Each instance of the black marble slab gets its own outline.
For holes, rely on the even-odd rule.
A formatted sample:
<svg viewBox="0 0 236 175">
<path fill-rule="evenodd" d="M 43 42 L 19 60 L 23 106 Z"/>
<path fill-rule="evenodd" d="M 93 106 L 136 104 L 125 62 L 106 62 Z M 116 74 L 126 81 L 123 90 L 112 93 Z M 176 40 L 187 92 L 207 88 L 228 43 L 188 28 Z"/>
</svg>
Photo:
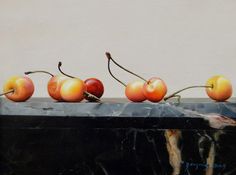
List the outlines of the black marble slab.
<svg viewBox="0 0 236 175">
<path fill-rule="evenodd" d="M 145 102 L 141 103 L 133 103 L 129 102 L 124 99 L 105 99 L 100 103 L 89 103 L 85 102 L 79 103 L 71 103 L 55 102 L 49 99 L 45 98 L 33 98 L 26 102 L 12 102 L 6 99 L 0 98 L 0 115 L 19 115 L 42 116 L 75 116 L 82 117 L 80 116 L 102 117 L 106 116 L 113 117 L 175 117 L 183 117 L 198 116 L 198 114 L 205 114 L 214 113 L 228 116 L 232 118 L 236 118 L 236 99 L 229 102 L 216 102 L 205 99 L 183 99 L 180 104 L 172 102 L 154 103 Z"/>
<path fill-rule="evenodd" d="M 55 102 L 49 99 L 34 98 L 24 103 L 16 103 L 0 98 L 0 175 L 98 175 L 236 175 L 236 129 L 236 100 L 218 103 L 205 99 L 183 99 L 180 104 L 175 102 L 151 103 L 147 102 L 141 103 L 131 103 L 123 99 L 105 99 L 100 103 L 63 103 Z"/>
</svg>

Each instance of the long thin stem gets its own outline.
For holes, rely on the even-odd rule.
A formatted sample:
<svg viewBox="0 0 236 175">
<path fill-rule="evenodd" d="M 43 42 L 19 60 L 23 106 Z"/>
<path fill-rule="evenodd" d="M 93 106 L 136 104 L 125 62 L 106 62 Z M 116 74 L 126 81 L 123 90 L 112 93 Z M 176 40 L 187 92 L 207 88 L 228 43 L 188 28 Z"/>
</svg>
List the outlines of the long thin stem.
<svg viewBox="0 0 236 175">
<path fill-rule="evenodd" d="M 23 73 L 26 75 L 37 73 L 44 73 L 48 74 L 53 77 L 55 76 L 51 73 L 47 71 L 39 70 L 36 71 L 30 71 Z"/>
<path fill-rule="evenodd" d="M 168 96 L 164 98 L 164 102 L 165 101 L 173 97 L 176 97 L 177 94 L 188 89 L 195 88 L 213 88 L 213 84 L 212 86 L 190 86 L 183 89 L 179 90 Z"/>
<path fill-rule="evenodd" d="M 111 60 L 108 56 L 108 70 L 111 76 L 117 81 L 121 84 L 126 87 L 127 85 L 123 82 L 114 76 L 112 72 L 111 73 L 110 64 L 110 60 Z"/>
<path fill-rule="evenodd" d="M 108 59 L 110 60 L 116 65 L 127 72 L 141 79 L 146 82 L 148 81 L 146 79 L 142 77 L 127 69 L 122 66 L 118 63 L 112 58 L 110 53 L 108 52 L 105 53 Z"/>
<path fill-rule="evenodd" d="M 14 93 L 14 89 L 12 89 L 8 91 L 0 94 L 0 96 L 6 95 L 12 93 Z"/>
<path fill-rule="evenodd" d="M 62 62 L 59 62 L 58 64 L 58 68 L 61 73 L 66 76 L 72 78 L 76 78 L 73 76 L 69 75 L 65 73 L 61 70 Z"/>
</svg>

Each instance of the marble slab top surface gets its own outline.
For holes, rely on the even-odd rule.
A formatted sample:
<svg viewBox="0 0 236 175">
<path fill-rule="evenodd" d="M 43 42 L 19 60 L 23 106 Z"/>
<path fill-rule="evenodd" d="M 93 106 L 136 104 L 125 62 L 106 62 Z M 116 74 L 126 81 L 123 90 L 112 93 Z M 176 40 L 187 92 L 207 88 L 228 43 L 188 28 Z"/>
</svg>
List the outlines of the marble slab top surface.
<svg viewBox="0 0 236 175">
<path fill-rule="evenodd" d="M 188 99 L 181 99 L 181 103 L 173 102 L 175 101 L 156 103 L 144 102 L 140 103 L 136 103 L 130 102 L 124 99 L 115 98 L 111 98 L 103 99 L 101 103 L 82 102 L 78 103 L 56 102 L 49 98 L 32 98 L 26 102 L 13 102 L 8 100 L 4 98 L 0 98 L 0 116 L 13 115 L 22 116 L 20 115 L 27 116 L 27 115 L 34 116 L 75 116 L 108 117 L 198 117 L 203 118 L 207 116 L 225 116 L 231 118 L 236 118 L 236 99 L 234 98 L 227 102 L 215 102 L 209 99 L 202 99 L 198 98 Z"/>
</svg>

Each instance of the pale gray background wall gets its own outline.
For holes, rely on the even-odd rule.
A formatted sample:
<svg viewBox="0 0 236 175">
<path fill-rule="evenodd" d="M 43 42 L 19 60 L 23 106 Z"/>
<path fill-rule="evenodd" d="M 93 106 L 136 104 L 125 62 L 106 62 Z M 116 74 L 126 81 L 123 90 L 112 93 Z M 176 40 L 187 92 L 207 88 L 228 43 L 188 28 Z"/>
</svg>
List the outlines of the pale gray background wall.
<svg viewBox="0 0 236 175">
<path fill-rule="evenodd" d="M 107 61 L 104 55 L 104 51 L 110 51 L 118 61 L 132 70 L 138 72 L 145 77 L 159 76 L 165 80 L 171 92 L 188 85 L 203 84 L 211 75 L 222 74 L 228 77 L 233 83 L 236 90 L 236 0 L 97 0 L 0 0 L 0 86 L 2 87 L 5 80 L 12 75 L 21 75 L 25 70 L 44 69 L 56 73 L 58 60 L 63 61 L 65 71 L 84 79 L 91 76 L 100 78 L 106 87 L 104 97 L 124 97 L 123 87 L 116 83 L 109 75 L 107 71 Z M 35 75 L 31 78 L 35 80 L 36 90 L 34 96 L 47 96 L 46 87 L 48 75 Z M 206 97 L 204 90 L 191 90 L 182 94 L 186 97 Z M 114 67 L 114 72 L 119 75 L 121 80 L 130 81 L 134 78 Z"/>
</svg>

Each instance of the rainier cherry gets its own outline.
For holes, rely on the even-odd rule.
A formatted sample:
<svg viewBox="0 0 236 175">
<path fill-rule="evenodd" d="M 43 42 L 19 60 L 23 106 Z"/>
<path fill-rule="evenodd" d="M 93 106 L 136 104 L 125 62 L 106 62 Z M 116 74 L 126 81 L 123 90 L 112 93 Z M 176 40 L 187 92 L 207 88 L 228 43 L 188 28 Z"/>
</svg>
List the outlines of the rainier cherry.
<svg viewBox="0 0 236 175">
<path fill-rule="evenodd" d="M 82 80 L 78 78 L 70 78 L 72 79 L 68 79 L 62 84 L 60 92 L 62 97 L 65 101 L 72 102 L 79 102 L 83 100 L 84 98 L 84 94 L 86 90 L 86 86 Z"/>
<path fill-rule="evenodd" d="M 154 102 L 158 102 L 162 100 L 166 94 L 167 92 L 167 87 L 164 81 L 161 79 L 157 77 L 154 77 L 150 79 L 146 82 L 145 83 L 143 90 L 144 94 L 147 98 L 149 101 Z"/>
<path fill-rule="evenodd" d="M 214 76 L 207 80 L 206 86 L 212 86 L 212 88 L 206 88 L 206 92 L 208 96 L 212 99 L 216 101 L 225 101 L 231 97 L 232 93 L 232 85 L 230 81 L 231 80 L 229 80 L 223 76 L 217 75 L 218 76 Z"/>
<path fill-rule="evenodd" d="M 16 76 L 12 76 L 14 77 L 11 77 L 6 81 L 4 85 L 3 92 L 0 96 L 4 95 L 9 99 L 16 102 L 22 102 L 27 100 L 33 95 L 34 89 L 34 85 L 31 79 L 27 77 Z"/>
</svg>

